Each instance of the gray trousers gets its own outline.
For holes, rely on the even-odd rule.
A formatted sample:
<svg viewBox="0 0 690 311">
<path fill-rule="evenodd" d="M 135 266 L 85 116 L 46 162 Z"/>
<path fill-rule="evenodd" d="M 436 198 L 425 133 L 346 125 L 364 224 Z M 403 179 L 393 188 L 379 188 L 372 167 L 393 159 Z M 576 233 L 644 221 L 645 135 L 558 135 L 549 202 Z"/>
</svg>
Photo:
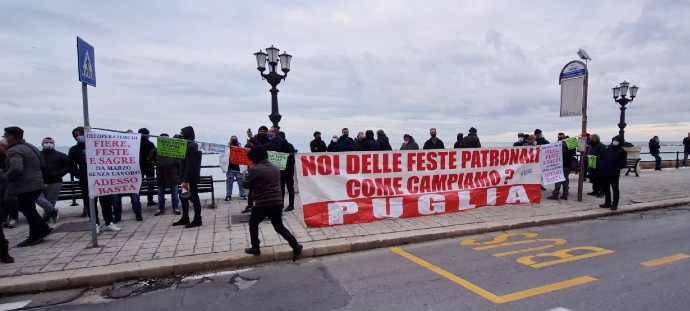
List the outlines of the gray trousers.
<svg viewBox="0 0 690 311">
<path fill-rule="evenodd" d="M 36 203 L 44 210 L 44 215 L 48 214 L 48 215 L 55 211 L 55 205 L 57 201 L 60 191 L 62 182 L 47 184 L 45 189 L 40 195 Z"/>
</svg>

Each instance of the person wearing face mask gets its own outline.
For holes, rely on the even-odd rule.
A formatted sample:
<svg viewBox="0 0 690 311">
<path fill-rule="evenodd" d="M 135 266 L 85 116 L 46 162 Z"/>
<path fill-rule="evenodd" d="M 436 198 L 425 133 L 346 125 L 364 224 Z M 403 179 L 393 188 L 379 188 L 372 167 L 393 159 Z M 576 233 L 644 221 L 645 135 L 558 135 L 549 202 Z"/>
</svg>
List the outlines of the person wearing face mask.
<svg viewBox="0 0 690 311">
<path fill-rule="evenodd" d="M 597 134 L 592 134 L 590 137 L 590 142 L 588 155 L 593 158 L 595 165 L 588 169 L 589 173 L 589 178 L 592 184 L 593 191 L 587 194 L 592 196 L 601 197 L 603 194 L 601 183 L 600 172 L 601 169 L 599 163 L 606 149 L 606 147 L 601 143 L 600 138 Z"/>
<path fill-rule="evenodd" d="M 182 215 L 181 219 L 174 223 L 173 226 L 185 226 L 185 228 L 190 228 L 197 227 L 202 225 L 201 204 L 198 192 L 198 184 L 200 180 L 200 174 L 202 155 L 198 148 L 198 144 L 195 141 L 195 134 L 194 130 L 190 125 L 181 129 L 181 134 L 184 139 L 188 140 L 185 158 L 182 162 L 181 167 L 181 185 L 182 191 L 181 195 Z M 190 222 L 189 214 L 190 200 L 193 205 L 194 215 L 194 219 Z"/>
<path fill-rule="evenodd" d="M 321 134 L 319 131 L 315 131 L 313 135 L 314 139 L 310 142 L 310 148 L 311 152 L 315 153 L 316 152 L 324 152 L 328 151 L 328 149 L 325 143 L 321 138 Z"/>
<path fill-rule="evenodd" d="M 662 170 L 661 164 L 660 147 L 660 141 L 658 136 L 654 136 L 653 138 L 649 140 L 649 151 L 651 155 L 655 158 L 655 170 L 660 171 Z"/>
<path fill-rule="evenodd" d="M 429 130 L 430 136 L 430 137 L 425 143 L 423 147 L 423 149 L 427 150 L 428 149 L 444 149 L 445 147 L 443 141 L 438 138 L 436 128 L 432 128 Z"/>
<path fill-rule="evenodd" d="M 180 164 L 178 159 L 159 155 L 155 148 L 153 151 L 153 160 L 157 163 L 156 176 L 157 176 L 156 180 L 158 188 L 158 201 L 159 211 L 153 215 L 158 216 L 165 214 L 165 195 L 166 189 L 170 189 L 172 209 L 174 215 L 180 215 L 179 206 L 179 171 L 178 169 Z M 162 133 L 159 137 L 169 137 L 168 133 Z"/>
<path fill-rule="evenodd" d="M 418 145 L 412 136 L 406 133 L 403 137 L 403 143 L 400 148 L 400 150 L 419 150 L 419 146 Z"/>
<path fill-rule="evenodd" d="M 63 177 L 68 173 L 68 162 L 67 155 L 59 151 L 55 150 L 55 141 L 49 137 L 45 137 L 42 142 L 42 148 L 41 155 L 44 161 L 44 165 L 43 176 L 46 186 L 44 190 L 37 200 L 37 204 L 44 210 L 44 221 L 50 221 L 55 224 L 58 218 L 58 211 L 55 206 L 61 189 Z"/>
<path fill-rule="evenodd" d="M 620 138 L 617 136 L 612 139 L 612 143 L 607 147 L 603 154 L 600 164 L 600 176 L 605 199 L 605 203 L 599 206 L 602 208 L 609 208 L 616 211 L 619 201 L 619 186 L 620 170 L 626 167 L 627 154 L 625 150 L 623 150 Z"/>
<path fill-rule="evenodd" d="M 225 201 L 231 201 L 232 194 L 233 190 L 233 185 L 236 181 L 239 189 L 239 194 L 242 199 L 246 199 L 247 196 L 245 192 L 244 185 L 244 175 L 241 173 L 239 164 L 233 164 L 229 162 L 229 153 L 228 155 L 223 156 L 221 160 L 223 163 L 220 168 L 224 168 L 226 176 L 226 194 Z M 228 151 L 232 147 L 241 147 L 238 140 L 237 136 L 232 135 L 228 144 Z"/>
<path fill-rule="evenodd" d="M 72 135 L 76 142 L 77 143 L 68 150 L 68 169 L 73 178 L 78 181 L 81 191 L 83 204 L 82 205 L 83 208 L 81 217 L 89 217 L 89 207 L 90 201 L 88 195 L 88 183 L 86 170 L 87 168 L 86 163 L 84 127 L 79 126 L 72 130 Z"/>
<path fill-rule="evenodd" d="M 338 141 L 338 137 L 337 135 L 333 135 L 331 140 L 327 148 L 327 151 L 330 152 L 336 152 L 338 151 L 337 147 Z"/>
<path fill-rule="evenodd" d="M 142 128 L 137 131 L 141 134 L 140 151 L 140 166 L 143 178 L 155 178 L 155 165 L 151 160 L 151 156 L 156 149 L 155 145 L 150 141 L 149 136 L 150 132 L 147 128 Z M 147 183 L 147 206 L 153 206 L 157 204 L 153 199 L 154 187 L 154 183 Z"/>
</svg>

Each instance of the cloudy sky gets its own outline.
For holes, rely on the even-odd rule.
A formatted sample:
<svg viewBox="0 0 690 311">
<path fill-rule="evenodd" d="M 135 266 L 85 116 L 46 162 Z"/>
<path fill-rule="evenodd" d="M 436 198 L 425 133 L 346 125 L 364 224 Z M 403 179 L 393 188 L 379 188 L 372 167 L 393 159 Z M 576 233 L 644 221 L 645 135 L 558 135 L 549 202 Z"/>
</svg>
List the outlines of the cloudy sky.
<svg viewBox="0 0 690 311">
<path fill-rule="evenodd" d="M 516 132 L 542 128 L 550 138 L 560 131 L 576 134 L 581 126 L 579 117 L 559 118 L 560 89 L 556 77 L 565 63 L 576 58 L 577 48 L 585 48 L 593 59 L 590 63 L 589 127 L 608 138 L 617 133 L 618 108 L 611 98 L 611 87 L 624 79 L 640 85 L 639 94 L 628 110 L 628 140 L 645 140 L 657 133 L 665 142 L 678 141 L 690 131 L 690 18 L 690 2 L 683 0 L 613 1 L 224 1 L 0 1 L 0 69 L 0 126 L 17 125 L 24 127 L 29 141 L 38 143 L 43 136 L 57 137 L 59 146 L 72 144 L 69 130 L 83 122 L 80 85 L 77 81 L 75 36 L 80 36 L 95 46 L 98 87 L 89 89 L 92 126 L 119 129 L 147 127 L 154 133 L 175 132 L 185 125 L 194 125 L 201 140 L 222 143 L 230 136 L 269 123 L 270 99 L 267 83 L 260 80 L 252 53 L 273 44 L 294 56 L 289 77 L 278 87 L 283 128 L 294 145 L 304 150 L 315 129 L 329 136 L 348 126 L 352 131 L 384 128 L 396 147 L 405 132 L 425 141 L 429 127 L 435 126 L 446 143 L 451 145 L 456 133 L 476 126 L 483 142 L 513 141 Z"/>
</svg>

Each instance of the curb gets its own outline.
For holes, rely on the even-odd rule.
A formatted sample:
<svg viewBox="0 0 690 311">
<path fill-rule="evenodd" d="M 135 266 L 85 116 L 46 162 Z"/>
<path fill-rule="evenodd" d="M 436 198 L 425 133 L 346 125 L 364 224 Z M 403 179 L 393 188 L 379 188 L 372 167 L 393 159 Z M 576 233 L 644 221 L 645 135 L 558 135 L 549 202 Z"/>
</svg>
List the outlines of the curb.
<svg viewBox="0 0 690 311">
<path fill-rule="evenodd" d="M 263 248 L 261 256 L 251 256 L 239 251 L 188 256 L 80 269 L 0 278 L 0 293 L 4 295 L 33 293 L 61 289 L 106 286 L 118 281 L 143 278 L 171 277 L 186 274 L 246 266 L 291 259 L 292 253 L 288 244 Z M 488 222 L 458 225 L 364 236 L 334 239 L 304 243 L 303 258 L 354 252 L 421 242 L 500 231 L 571 222 L 624 214 L 648 211 L 681 205 L 690 204 L 690 197 L 626 205 L 625 209 L 614 211 L 597 209 L 577 211 L 565 216 L 553 215 L 516 219 L 499 222 Z"/>
</svg>

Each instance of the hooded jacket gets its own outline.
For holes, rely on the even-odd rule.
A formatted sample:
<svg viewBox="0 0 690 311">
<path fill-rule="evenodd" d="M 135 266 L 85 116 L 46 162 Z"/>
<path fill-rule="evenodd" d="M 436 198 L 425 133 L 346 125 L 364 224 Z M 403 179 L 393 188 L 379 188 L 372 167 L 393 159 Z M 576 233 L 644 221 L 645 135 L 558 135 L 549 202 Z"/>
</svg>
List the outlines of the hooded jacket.
<svg viewBox="0 0 690 311">
<path fill-rule="evenodd" d="M 41 155 L 44 161 L 44 181 L 46 184 L 61 183 L 63 178 L 68 172 L 68 168 L 69 164 L 67 155 L 63 153 L 56 150 L 42 150 Z"/>
<path fill-rule="evenodd" d="M 651 155 L 659 155 L 660 153 L 660 143 L 653 139 L 650 139 L 649 142 L 649 151 Z"/>
<path fill-rule="evenodd" d="M 335 151 L 341 152 L 354 151 L 355 149 L 355 142 L 352 138 L 348 136 L 342 135 L 338 140 L 335 147 Z"/>
<path fill-rule="evenodd" d="M 690 138 L 686 137 L 683 140 L 682 144 L 684 145 L 684 153 L 689 154 L 690 154 Z"/>
<path fill-rule="evenodd" d="M 86 164 L 85 143 L 78 143 L 71 147 L 68 153 L 68 159 L 69 165 L 68 169 L 70 174 L 77 179 L 83 184 L 87 183 L 87 168 Z"/>
<path fill-rule="evenodd" d="M 6 169 L 4 173 L 7 183 L 7 195 L 13 195 L 38 191 L 44 189 L 44 184 L 42 170 L 43 165 L 39 150 L 32 145 L 24 142 L 21 142 L 10 147 L 7 152 L 6 163 Z"/>
<path fill-rule="evenodd" d="M 619 176 L 621 169 L 625 168 L 627 159 L 627 152 L 619 146 L 615 146 L 611 143 L 606 149 L 601 160 L 600 171 L 603 177 L 614 177 Z"/>
<path fill-rule="evenodd" d="M 328 149 L 325 143 L 322 139 L 316 139 L 316 138 L 310 142 L 310 148 L 311 152 L 326 152 Z"/>
<path fill-rule="evenodd" d="M 198 184 L 200 180 L 201 158 L 201 153 L 196 142 L 194 142 L 195 138 L 195 134 L 193 128 L 190 126 L 181 129 L 182 138 L 188 140 L 186 156 L 182 161 L 180 168 L 181 181 L 188 183 Z"/>
<path fill-rule="evenodd" d="M 460 133 L 456 135 L 456 142 L 454 144 L 454 148 L 456 149 L 461 148 L 461 144 L 464 137 L 464 134 Z"/>
<path fill-rule="evenodd" d="M 360 142 L 358 150 L 363 151 L 375 151 L 380 150 L 380 146 L 374 138 L 374 136 L 373 132 L 369 131 L 368 130 L 365 134 L 365 139 Z"/>
<path fill-rule="evenodd" d="M 157 147 L 150 141 L 148 136 L 142 136 L 141 138 L 139 159 L 140 167 L 142 172 L 150 172 L 154 170 L 154 165 L 151 160 L 152 156 Z"/>
<path fill-rule="evenodd" d="M 412 136 L 409 136 L 409 141 L 407 144 L 403 143 L 400 148 L 400 150 L 419 150 L 419 146 L 418 145 Z"/>
</svg>

